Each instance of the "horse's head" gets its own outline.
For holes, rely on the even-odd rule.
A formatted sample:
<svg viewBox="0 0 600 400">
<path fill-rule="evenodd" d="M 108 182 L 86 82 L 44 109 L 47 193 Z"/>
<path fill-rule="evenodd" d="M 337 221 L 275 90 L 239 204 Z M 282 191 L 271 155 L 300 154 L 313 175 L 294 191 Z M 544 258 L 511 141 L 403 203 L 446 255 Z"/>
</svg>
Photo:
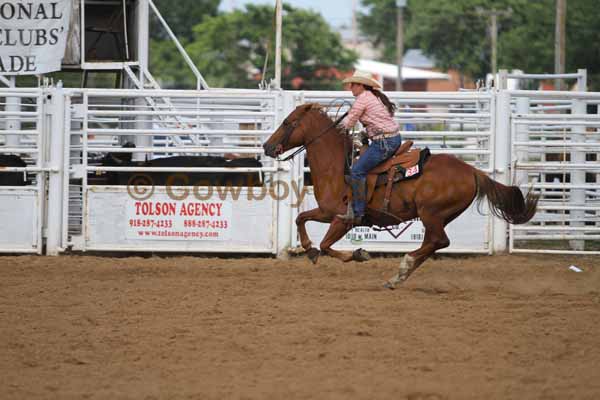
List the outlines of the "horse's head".
<svg viewBox="0 0 600 400">
<path fill-rule="evenodd" d="M 308 124 L 308 118 L 304 118 L 313 110 L 317 111 L 321 108 L 318 105 L 310 103 L 299 106 L 285 118 L 283 122 L 279 127 L 263 145 L 264 150 L 266 155 L 274 158 L 291 149 L 305 144 Z"/>
</svg>

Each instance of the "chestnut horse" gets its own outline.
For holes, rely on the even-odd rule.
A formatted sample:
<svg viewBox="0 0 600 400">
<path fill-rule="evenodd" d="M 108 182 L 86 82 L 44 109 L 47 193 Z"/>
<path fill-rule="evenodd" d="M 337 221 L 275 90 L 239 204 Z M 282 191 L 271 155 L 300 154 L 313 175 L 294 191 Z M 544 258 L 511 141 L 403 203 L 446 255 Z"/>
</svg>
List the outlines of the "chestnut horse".
<svg viewBox="0 0 600 400">
<path fill-rule="evenodd" d="M 390 197 L 389 214 L 376 211 L 381 209 L 385 195 L 385 185 L 378 187 L 369 201 L 364 225 L 385 227 L 419 217 L 425 228 L 425 235 L 421 247 L 405 255 L 397 273 L 384 286 L 393 289 L 395 285 L 404 281 L 429 257 L 436 251 L 449 246 L 450 242 L 443 228 L 465 211 L 476 198 L 480 202 L 486 197 L 493 214 L 512 224 L 521 224 L 530 220 L 536 212 L 538 197 L 529 192 L 525 198 L 517 186 L 506 186 L 491 179 L 483 172 L 451 155 L 437 154 L 430 156 L 420 177 L 395 183 Z M 346 212 L 349 190 L 344 177 L 346 159 L 351 148 L 349 136 L 333 122 L 317 104 L 306 104 L 298 107 L 288 116 L 263 146 L 266 156 L 277 157 L 288 150 L 303 146 L 297 152 L 305 147 L 318 208 L 300 213 L 296 220 L 301 243 L 310 259 L 315 263 L 320 253 L 329 255 L 344 261 L 365 261 L 366 253 L 360 249 L 354 252 L 342 252 L 330 248 L 353 227 L 335 216 Z M 313 248 L 305 227 L 307 220 L 331 224 L 320 246 L 320 251 Z"/>
</svg>

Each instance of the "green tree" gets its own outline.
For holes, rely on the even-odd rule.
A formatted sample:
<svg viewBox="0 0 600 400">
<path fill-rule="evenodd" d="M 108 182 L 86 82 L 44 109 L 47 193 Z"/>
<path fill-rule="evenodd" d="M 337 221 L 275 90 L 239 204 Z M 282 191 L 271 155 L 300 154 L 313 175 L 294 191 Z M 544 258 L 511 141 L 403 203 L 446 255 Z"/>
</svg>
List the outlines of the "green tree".
<svg viewBox="0 0 600 400">
<path fill-rule="evenodd" d="M 455 68 L 465 75 L 478 78 L 491 71 L 490 58 L 490 41 L 487 29 L 487 18 L 477 13 L 477 8 L 504 10 L 509 8 L 513 10 L 511 17 L 499 18 L 498 29 L 498 68 L 519 69 L 532 73 L 554 72 L 554 34 L 555 0 L 435 0 L 421 1 L 409 0 L 406 12 L 406 47 L 417 47 L 436 60 L 437 66 L 443 69 Z M 567 10 L 566 71 L 574 71 L 579 68 L 587 68 L 590 88 L 600 89 L 600 47 L 589 44 L 600 42 L 600 13 L 596 12 L 598 0 L 580 0 L 568 3 Z M 359 17 L 360 29 L 376 44 L 381 43 L 384 47 L 384 59 L 391 62 L 395 60 L 395 0 L 361 0 L 368 12 Z"/>
<path fill-rule="evenodd" d="M 196 88 L 196 80 L 190 68 L 185 62 L 163 26 L 151 13 L 149 63 L 152 74 L 160 81 L 162 87 L 169 88 Z M 176 5 L 170 0 L 154 0 L 155 5 L 171 29 L 183 46 L 188 45 L 193 39 L 193 27 L 208 17 L 217 16 L 220 0 L 178 0 Z"/>
<path fill-rule="evenodd" d="M 197 62 L 197 66 L 211 86 L 224 87 L 256 88 L 261 75 L 268 51 L 268 65 L 265 78 L 274 78 L 274 8 L 267 6 L 246 5 L 245 10 L 236 10 L 213 17 L 206 18 L 199 24 L 194 27 L 194 42 L 187 47 L 190 56 Z M 310 10 L 298 9 L 284 4 L 282 56 L 282 88 L 292 88 L 331 89 L 340 87 L 337 71 L 351 70 L 357 54 L 342 47 L 340 35 L 333 32 L 321 15 Z"/>
<path fill-rule="evenodd" d="M 486 33 L 487 22 L 485 17 L 477 14 L 477 7 L 490 8 L 493 0 L 433 0 L 428 2 L 410 3 L 412 17 L 407 30 L 407 36 L 412 46 L 422 49 L 425 53 L 434 57 L 438 66 L 443 69 L 457 69 L 461 74 L 473 77 L 482 77 L 489 69 L 489 46 Z M 495 1 L 495 7 L 499 9 L 506 7 L 499 1 Z M 502 29 L 503 25 L 501 20 L 498 26 Z"/>
<path fill-rule="evenodd" d="M 396 57 L 396 37 L 397 17 L 396 0 L 362 0 L 361 3 L 367 12 L 358 14 L 358 21 L 361 32 L 369 38 L 375 47 L 381 47 L 383 51 L 382 60 L 388 62 L 395 63 Z M 404 17 L 405 27 L 410 20 L 410 8 L 405 8 Z M 405 44 L 410 46 L 409 41 Z"/>
<path fill-rule="evenodd" d="M 221 0 L 178 0 L 176 3 L 171 0 L 153 0 L 154 4 L 179 40 L 190 42 L 193 38 L 193 26 L 201 22 L 206 17 L 215 16 L 218 14 L 218 10 Z M 152 24 L 151 23 L 150 35 L 152 39 L 169 40 L 168 34 L 156 18 L 151 18 Z"/>
<path fill-rule="evenodd" d="M 554 71 L 554 60 L 555 0 L 539 0 L 532 2 L 513 0 L 513 15 L 506 23 L 506 27 L 499 39 L 498 57 L 499 67 L 510 69 L 517 68 L 532 73 L 550 73 Z M 581 67 L 587 69 L 588 77 L 588 90 L 600 91 L 600 45 L 600 15 L 597 11 L 598 4 L 597 0 L 579 0 L 568 2 L 566 19 L 566 47 L 565 68 L 566 72 L 574 72 Z"/>
</svg>

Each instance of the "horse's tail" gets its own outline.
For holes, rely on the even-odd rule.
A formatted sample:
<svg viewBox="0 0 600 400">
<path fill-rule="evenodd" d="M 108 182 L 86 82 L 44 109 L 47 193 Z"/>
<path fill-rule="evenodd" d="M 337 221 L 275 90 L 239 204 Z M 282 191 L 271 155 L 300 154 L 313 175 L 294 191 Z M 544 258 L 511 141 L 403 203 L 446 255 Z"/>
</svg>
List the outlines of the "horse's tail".
<svg viewBox="0 0 600 400">
<path fill-rule="evenodd" d="M 524 198 L 520 189 L 516 186 L 506 186 L 489 178 L 486 174 L 479 170 L 475 170 L 475 177 L 477 189 L 477 200 L 479 207 L 486 196 L 492 213 L 498 217 L 512 224 L 522 224 L 527 222 L 533 217 L 536 212 L 539 196 L 529 191 Z"/>
</svg>

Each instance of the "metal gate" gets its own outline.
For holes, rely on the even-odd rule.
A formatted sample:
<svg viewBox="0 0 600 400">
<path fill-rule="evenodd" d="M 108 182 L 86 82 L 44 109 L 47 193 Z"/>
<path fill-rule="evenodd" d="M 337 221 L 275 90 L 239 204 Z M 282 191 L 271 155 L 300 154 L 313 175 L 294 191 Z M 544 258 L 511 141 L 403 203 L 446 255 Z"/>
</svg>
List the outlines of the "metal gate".
<svg viewBox="0 0 600 400">
<path fill-rule="evenodd" d="M 597 108 L 600 103 L 600 93 L 576 92 L 546 92 L 514 91 L 509 93 L 513 107 L 511 121 L 513 181 L 524 190 L 531 188 L 540 195 L 538 211 L 532 221 L 525 225 L 510 227 L 510 252 L 573 253 L 600 254 L 600 143 L 600 115 Z"/>
<path fill-rule="evenodd" d="M 278 200 L 278 186 L 289 184 L 289 169 L 275 161 L 262 157 L 262 144 L 278 124 L 277 115 L 278 97 L 271 92 L 244 90 L 176 91 L 170 90 L 90 90 L 68 91 L 66 100 L 72 119 L 65 128 L 69 156 L 64 160 L 70 178 L 63 184 L 63 196 L 69 199 L 65 212 L 69 223 L 62 227 L 63 244 L 75 250 L 221 252 L 251 252 L 274 253 L 280 248 L 289 246 L 289 229 L 280 229 L 279 222 L 289 220 L 289 213 Z M 139 161 L 156 159 L 175 155 L 249 157 L 258 158 L 263 165 L 251 167 L 197 167 L 181 166 L 153 167 L 141 165 Z M 175 180 L 184 178 L 191 173 L 226 174 L 254 173 L 262 183 L 257 186 L 215 186 L 208 182 L 188 182 L 176 187 L 164 182 L 158 184 L 152 181 L 155 173 L 166 173 Z M 108 174 L 130 177 L 127 182 L 98 184 L 99 178 Z M 109 154 L 114 158 L 124 157 L 133 161 L 122 165 L 107 165 L 102 162 Z M 121 147 L 126 142 L 133 142 L 137 147 Z"/>
<path fill-rule="evenodd" d="M 494 177 L 495 160 L 494 155 L 495 106 L 492 92 L 387 92 L 387 96 L 399 107 L 394 117 L 401 125 L 403 140 L 413 140 L 416 147 L 429 147 L 432 153 L 444 153 L 453 154 Z M 362 227 L 355 228 L 336 244 L 337 249 L 352 249 L 359 245 L 367 250 L 375 252 L 404 252 L 413 250 L 421 245 L 424 235 L 424 227 L 418 219 L 397 225 L 392 231 L 378 232 L 370 228 Z M 494 218 L 488 215 L 481 215 L 473 205 L 467 211 L 448 226 L 447 231 L 452 246 L 442 251 L 465 253 L 491 253 L 493 249 Z M 295 92 L 287 94 L 293 98 L 287 102 L 297 105 L 304 103 L 318 103 L 326 107 L 331 116 L 342 115 L 352 104 L 353 98 L 349 92 Z M 314 243 L 319 243 L 326 233 L 328 225 L 309 221 L 307 231 Z M 298 213 L 317 207 L 312 187 L 308 185 L 305 200 L 295 212 L 294 218 Z M 297 171 L 296 176 L 302 184 L 303 173 L 309 173 L 308 167 L 304 167 L 301 173 Z M 300 246 L 294 225 L 293 237 L 295 246 Z M 303 165 L 303 160 L 299 160 L 296 164 Z"/>
<path fill-rule="evenodd" d="M 0 228 L 0 252 L 42 253 L 42 228 L 44 216 L 46 172 L 51 170 L 46 166 L 45 149 L 49 139 L 44 129 L 52 122 L 44 112 L 45 108 L 44 91 L 39 89 L 0 88 L 0 156 L 7 167 L 0 167 L 0 220 L 3 224 Z"/>
</svg>

